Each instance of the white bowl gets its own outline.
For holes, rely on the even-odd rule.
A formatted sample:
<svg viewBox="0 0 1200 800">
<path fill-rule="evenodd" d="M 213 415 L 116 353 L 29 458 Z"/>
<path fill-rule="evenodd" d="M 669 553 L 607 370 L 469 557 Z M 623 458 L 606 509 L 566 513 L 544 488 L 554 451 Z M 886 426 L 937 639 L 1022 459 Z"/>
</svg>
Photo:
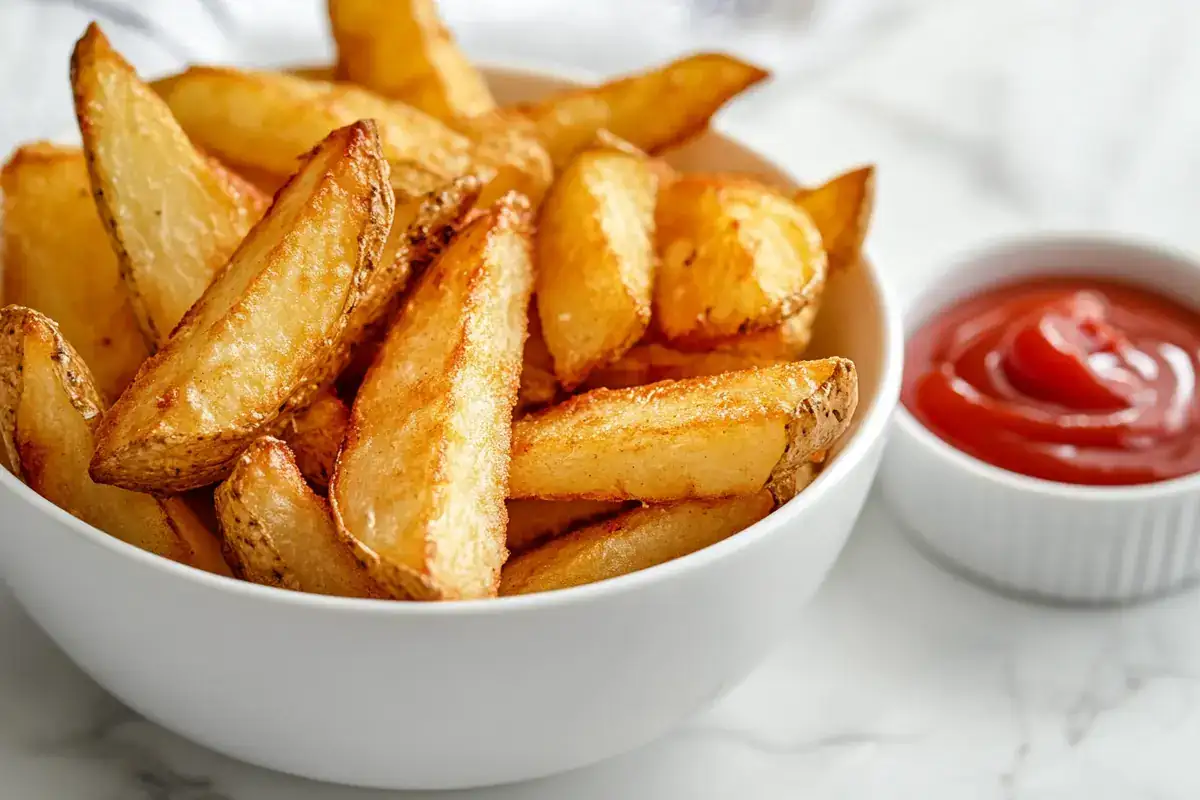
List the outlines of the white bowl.
<svg viewBox="0 0 1200 800">
<path fill-rule="evenodd" d="M 1200 577 L 1200 474 L 1147 485 L 1108 487 L 1078 486 L 1023 476 L 985 463 L 941 440 L 901 406 L 880 475 L 883 497 L 922 549 L 973 579 L 1006 592 L 1038 600 L 1098 604 L 1124 603 L 1169 593 Z M 1200 311 L 1200 265 L 1194 259 L 1158 247 L 1093 236 L 1041 236 L 994 245 L 956 259 L 906 313 L 906 331 L 911 335 L 934 313 L 986 288 L 1034 276 L 1069 275 L 1112 278 L 1153 290 Z"/>
<path fill-rule="evenodd" d="M 152 721 L 220 752 L 265 767 L 327 781 L 387 788 L 450 788 L 494 784 L 538 777 L 601 760 L 650 741 L 730 689 L 754 667 L 818 587 L 842 548 L 876 473 L 889 417 L 898 398 L 902 352 L 899 312 L 870 266 L 831 280 L 812 352 L 852 357 L 859 368 L 860 403 L 854 426 L 823 474 L 805 492 L 751 528 L 699 553 L 619 579 L 553 593 L 481 601 L 422 604 L 329 598 L 282 591 L 213 576 L 149 555 L 90 528 L 44 500 L 0 469 L 0 572 L 19 602 L 64 651 L 102 686 Z M 788 181 L 774 165 L 714 131 L 671 159 L 680 167 L 755 171 Z M 524 99 L 567 84 L 558 78 L 494 69 L 488 73 L 502 100 Z"/>
</svg>

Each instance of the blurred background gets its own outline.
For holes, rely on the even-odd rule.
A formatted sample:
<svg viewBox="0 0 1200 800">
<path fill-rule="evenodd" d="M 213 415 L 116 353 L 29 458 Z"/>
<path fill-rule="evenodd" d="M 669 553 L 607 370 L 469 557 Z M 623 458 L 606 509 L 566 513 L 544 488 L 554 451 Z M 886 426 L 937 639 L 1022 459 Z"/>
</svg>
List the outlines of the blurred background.
<svg viewBox="0 0 1200 800">
<path fill-rule="evenodd" d="M 1186 248 L 1200 248 L 1200 147 L 1200 105 L 1195 102 L 1200 82 L 1200 4 L 1192 0 L 614 0 L 596 4 L 553 0 L 442 0 L 443 14 L 476 59 L 565 67 L 597 76 L 633 70 L 697 47 L 720 48 L 760 62 L 776 72 L 776 80 L 729 109 L 720 122 L 806 179 L 817 179 L 862 160 L 880 164 L 878 214 L 868 249 L 887 265 L 900 291 L 928 278 L 946 256 L 992 235 L 1034 228 L 1109 229 L 1155 237 Z M 71 132 L 72 122 L 66 78 L 68 50 L 90 18 L 99 19 L 118 48 L 146 75 L 172 70 L 188 62 L 271 64 L 324 61 L 332 57 L 322 0 L 0 0 L 0 145 L 6 151 L 20 140 Z"/>
</svg>

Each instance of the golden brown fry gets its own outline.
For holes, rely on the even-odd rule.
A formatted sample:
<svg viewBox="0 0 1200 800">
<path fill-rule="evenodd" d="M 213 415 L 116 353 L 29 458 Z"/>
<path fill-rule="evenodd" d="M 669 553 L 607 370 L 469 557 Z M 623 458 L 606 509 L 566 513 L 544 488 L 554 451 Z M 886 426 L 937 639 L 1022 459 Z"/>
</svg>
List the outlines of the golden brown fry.
<svg viewBox="0 0 1200 800">
<path fill-rule="evenodd" d="M 491 112 L 496 106 L 482 75 L 465 57 L 440 19 L 434 0 L 329 0 L 328 9 L 332 32 L 338 51 L 337 73 L 339 78 L 359 84 L 382 95 L 402 100 L 432 115 L 448 122 Z"/>
<path fill-rule="evenodd" d="M 284 70 L 289 74 L 309 80 L 330 81 L 336 81 L 335 75 L 336 69 L 335 65 L 303 65 L 289 68 Z"/>
<path fill-rule="evenodd" d="M 315 486 L 323 488 L 328 486 L 338 451 L 345 437 L 349 421 L 349 409 L 334 393 L 327 391 L 322 393 L 305 409 L 289 417 L 278 434 L 287 443 L 303 476 Z"/>
<path fill-rule="evenodd" d="M 568 391 L 581 383 L 591 371 L 618 358 L 641 338 L 649 323 L 655 266 L 654 229 L 656 178 L 642 155 L 604 147 L 584 150 L 566 167 L 547 196 L 540 217 L 536 245 L 538 271 L 536 290 L 541 326 L 559 381 Z"/>
<path fill-rule="evenodd" d="M 472 162 L 472 141 L 425 113 L 396 101 L 388 100 L 359 87 L 304 79 L 283 73 L 194 66 L 180 75 L 153 84 L 188 134 L 199 145 L 236 168 L 251 167 L 281 176 L 293 174 L 301 157 L 333 130 L 367 117 L 377 120 L 383 155 L 392 164 L 392 178 L 398 190 L 428 192 L 458 176 L 479 171 Z"/>
<path fill-rule="evenodd" d="M 329 494 L 337 525 L 356 545 L 357 552 L 373 576 L 392 596 L 419 599 L 473 598 L 495 595 L 505 551 L 504 491 L 514 405 L 532 281 L 529 247 L 529 210 L 523 200 L 512 195 L 469 225 L 421 280 L 391 330 L 355 401 L 348 437 L 339 456 Z"/>
<path fill-rule="evenodd" d="M 506 501 L 508 520 L 506 540 L 508 549 L 513 553 L 523 552 L 545 541 L 587 524 L 615 515 L 629 506 L 623 503 L 586 500 L 558 501 L 534 499 L 515 499 Z"/>
<path fill-rule="evenodd" d="M 119 272 L 117 261 L 93 202 L 86 165 L 81 150 L 37 142 L 17 149 L 0 173 L 0 188 L 3 192 L 3 277 L 5 302 L 31 307 L 57 321 L 66 339 L 73 342 L 85 362 L 91 367 L 101 394 L 108 402 L 122 392 L 149 352 Z"/>
<path fill-rule="evenodd" d="M 789 199 L 755 181 L 724 176 L 684 175 L 660 192 L 656 216 L 661 263 L 655 290 L 654 310 L 657 327 L 667 339 L 693 346 L 774 326 L 816 300 L 825 285 L 826 261 L 819 233 L 806 212 Z"/>
<path fill-rule="evenodd" d="M 229 577 L 234 577 L 230 568 L 224 557 L 220 538 L 216 530 L 215 519 L 212 515 L 211 491 L 205 502 L 209 507 L 204 515 L 198 512 L 198 498 L 190 496 L 175 496 L 161 499 L 162 506 L 179 535 L 191 550 L 191 554 L 188 563 L 202 570 Z"/>
<path fill-rule="evenodd" d="M 8 463 L 14 473 L 37 493 L 79 519 L 127 543 L 183 563 L 196 563 L 193 552 L 179 526 L 197 524 L 186 508 L 169 506 L 151 496 L 93 483 L 88 476 L 88 464 L 93 448 L 95 429 L 105 408 L 87 367 L 48 317 L 30 309 L 10 305 L 0 311 L 0 435 Z"/>
<path fill-rule="evenodd" d="M 828 258 L 830 273 L 856 266 L 862 257 L 862 249 L 870 225 L 874 204 L 875 182 L 873 165 L 867 165 L 839 175 L 817 188 L 799 190 L 793 197 L 810 215 L 820 232 Z"/>
<path fill-rule="evenodd" d="M 229 558 L 241 578 L 259 584 L 324 595 L 367 598 L 384 596 L 338 533 L 326 503 L 305 482 L 289 449 L 283 442 L 267 436 L 257 440 L 241 455 L 228 479 L 215 492 L 217 510 Z"/>
<path fill-rule="evenodd" d="M 521 419 L 514 423 L 509 495 L 518 498 L 668 501 L 750 494 L 766 487 L 783 503 L 795 493 L 795 473 L 815 452 L 829 448 L 847 428 L 857 403 L 857 378 L 853 363 L 843 358 L 829 358 L 618 390 L 597 389 Z"/>
<path fill-rule="evenodd" d="M 609 520 L 566 534 L 510 560 L 503 570 L 500 593 L 505 596 L 557 590 L 592 583 L 642 570 L 694 552 L 729 537 L 765 517 L 775 507 L 771 493 L 762 491 L 748 496 L 721 500 L 695 501 L 634 509 Z"/>
<path fill-rule="evenodd" d="M 556 166 L 563 167 L 577 151 L 591 143 L 600 129 L 606 129 L 643 150 L 652 153 L 680 143 L 704 130 L 710 119 L 728 100 L 769 76 L 766 71 L 727 55 L 717 54 L 695 54 L 647 72 L 614 80 L 599 86 L 568 90 L 516 108 L 534 123 Z"/>
<path fill-rule="evenodd" d="M 516 410 L 518 414 L 553 402 L 559 394 L 559 386 L 553 370 L 553 361 L 542 334 L 538 314 L 535 307 L 531 306 L 528 319 L 528 334 L 524 347 L 522 365 Z"/>
<path fill-rule="evenodd" d="M 553 165 L 532 124 L 521 115 L 509 113 L 493 112 L 474 118 L 455 122 L 454 127 L 475 142 L 474 161 L 483 168 L 494 170 L 495 174 L 488 182 L 479 201 L 479 206 L 485 209 L 509 191 L 518 191 L 524 194 L 536 209 L 553 178 Z"/>
<path fill-rule="evenodd" d="M 345 334 L 350 316 L 379 260 L 392 215 L 392 196 L 373 123 L 365 120 L 332 133 L 280 193 L 268 214 L 254 227 L 226 267 L 182 321 L 164 347 L 145 364 L 101 424 L 90 472 L 95 480 L 135 489 L 171 494 L 223 479 L 242 450 L 272 425 L 294 396 L 322 382 Z"/>
<path fill-rule="evenodd" d="M 119 260 L 121 272 L 146 339 L 153 346 L 161 345 L 185 313 L 201 295 L 266 207 L 266 198 L 254 188 L 196 150 L 164 104 L 112 47 L 94 22 L 76 45 L 70 64 L 76 111 L 97 206 Z"/>
</svg>

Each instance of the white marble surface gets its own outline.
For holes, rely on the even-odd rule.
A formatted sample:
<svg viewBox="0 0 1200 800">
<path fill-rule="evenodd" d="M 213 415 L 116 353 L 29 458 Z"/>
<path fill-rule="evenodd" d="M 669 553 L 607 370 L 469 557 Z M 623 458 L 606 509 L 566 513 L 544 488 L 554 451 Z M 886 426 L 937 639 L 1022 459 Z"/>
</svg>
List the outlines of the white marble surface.
<svg viewBox="0 0 1200 800">
<path fill-rule="evenodd" d="M 1130 610 L 1091 612 L 1038 608 L 994 597 L 938 570 L 911 549 L 874 498 L 830 580 L 772 657 L 726 700 L 656 745 L 596 767 L 535 783 L 470 793 L 479 798 L 875 798 L 1073 800 L 1200 797 L 1200 772 L 1194 755 L 1200 733 L 1200 593 Z M 723 123 L 798 172 L 816 178 L 863 159 L 880 163 L 880 203 L 871 249 L 899 292 L 932 278 L 947 255 L 997 235 L 1046 227 L 1120 230 L 1200 249 L 1200 147 L 1200 49 L 1200 4 L 1179 0 L 821 0 L 811 28 L 797 32 L 787 47 L 757 43 L 783 73 L 775 85 L 733 109 Z M 238 764 L 182 741 L 124 709 L 73 668 L 0 589 L 0 798 L 219 800 L 346 800 L 386 795 L 309 783 Z M 618 30 L 595 13 L 544 0 L 512 3 L 448 0 L 449 12 L 470 49 L 481 56 L 558 61 L 606 72 L 631 67 L 687 47 L 675 15 L 644 13 L 633 30 Z M 180 1 L 166 13 L 148 3 L 139 6 L 159 33 L 113 35 L 144 70 L 169 68 L 183 59 L 268 62 L 327 53 L 316 8 L 282 1 L 224 6 L 214 22 L 198 3 Z M 70 119 L 65 77 L 66 53 L 92 7 L 109 10 L 117 3 L 0 1 L 0 145 L 61 129 Z M 746 40 L 711 24 L 693 35 L 731 48 Z M 263 6 L 287 11 L 263 25 Z"/>
</svg>

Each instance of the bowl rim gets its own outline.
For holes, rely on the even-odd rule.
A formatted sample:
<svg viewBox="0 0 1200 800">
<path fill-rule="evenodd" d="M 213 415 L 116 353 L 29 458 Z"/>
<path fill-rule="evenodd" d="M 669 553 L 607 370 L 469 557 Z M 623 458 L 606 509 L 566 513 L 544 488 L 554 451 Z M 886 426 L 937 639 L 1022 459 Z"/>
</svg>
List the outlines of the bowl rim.
<svg viewBox="0 0 1200 800">
<path fill-rule="evenodd" d="M 741 532 L 695 552 L 646 569 L 589 584 L 533 594 L 424 603 L 330 596 L 285 590 L 212 573 L 140 549 L 83 522 L 36 493 L 6 469 L 0 468 L 0 487 L 78 535 L 88 545 L 105 549 L 118 558 L 128 558 L 146 568 L 177 577 L 203 590 L 234 594 L 281 605 L 327 612 L 415 617 L 470 616 L 517 612 L 536 612 L 614 597 L 699 570 L 780 531 L 786 524 L 817 502 L 865 460 L 874 444 L 885 436 L 892 412 L 899 404 L 904 348 L 903 318 L 898 297 L 869 258 L 863 258 L 867 277 L 876 294 L 882 331 L 881 366 L 876 393 L 869 411 L 836 459 L 804 491 Z M 593 71 L 545 62 L 506 58 L 482 61 L 482 71 L 579 82 L 597 79 Z M 781 175 L 792 176 L 792 172 L 728 132 L 719 119 L 709 128 L 755 155 Z"/>
<path fill-rule="evenodd" d="M 1017 282 L 1032 276 L 984 275 L 981 267 L 988 259 L 1001 255 L 1030 258 L 1050 250 L 1065 248 L 1090 248 L 1126 253 L 1191 268 L 1200 288 L 1200 259 L 1179 248 L 1130 235 L 1100 232 L 1060 231 L 999 237 L 951 255 L 924 289 L 914 294 L 906 305 L 904 324 L 905 339 L 929 317 L 978 292 Z M 1200 491 L 1200 471 L 1167 480 L 1143 484 L 1108 486 L 1093 486 L 1060 482 L 1024 475 L 989 463 L 957 448 L 937 435 L 918 420 L 901 400 L 895 409 L 896 425 L 914 441 L 932 453 L 951 469 L 956 469 L 1013 493 L 1105 505 L 1149 502 Z M 980 279 L 929 308 L 917 319 L 913 309 L 923 306 L 928 298 L 938 292 L 941 280 L 978 274 Z M 1036 277 L 1087 276 L 1087 271 L 1055 271 L 1037 272 Z M 1154 281 L 1147 280 L 1141 286 L 1152 289 Z M 1105 278 L 1121 281 L 1116 275 Z"/>
</svg>

